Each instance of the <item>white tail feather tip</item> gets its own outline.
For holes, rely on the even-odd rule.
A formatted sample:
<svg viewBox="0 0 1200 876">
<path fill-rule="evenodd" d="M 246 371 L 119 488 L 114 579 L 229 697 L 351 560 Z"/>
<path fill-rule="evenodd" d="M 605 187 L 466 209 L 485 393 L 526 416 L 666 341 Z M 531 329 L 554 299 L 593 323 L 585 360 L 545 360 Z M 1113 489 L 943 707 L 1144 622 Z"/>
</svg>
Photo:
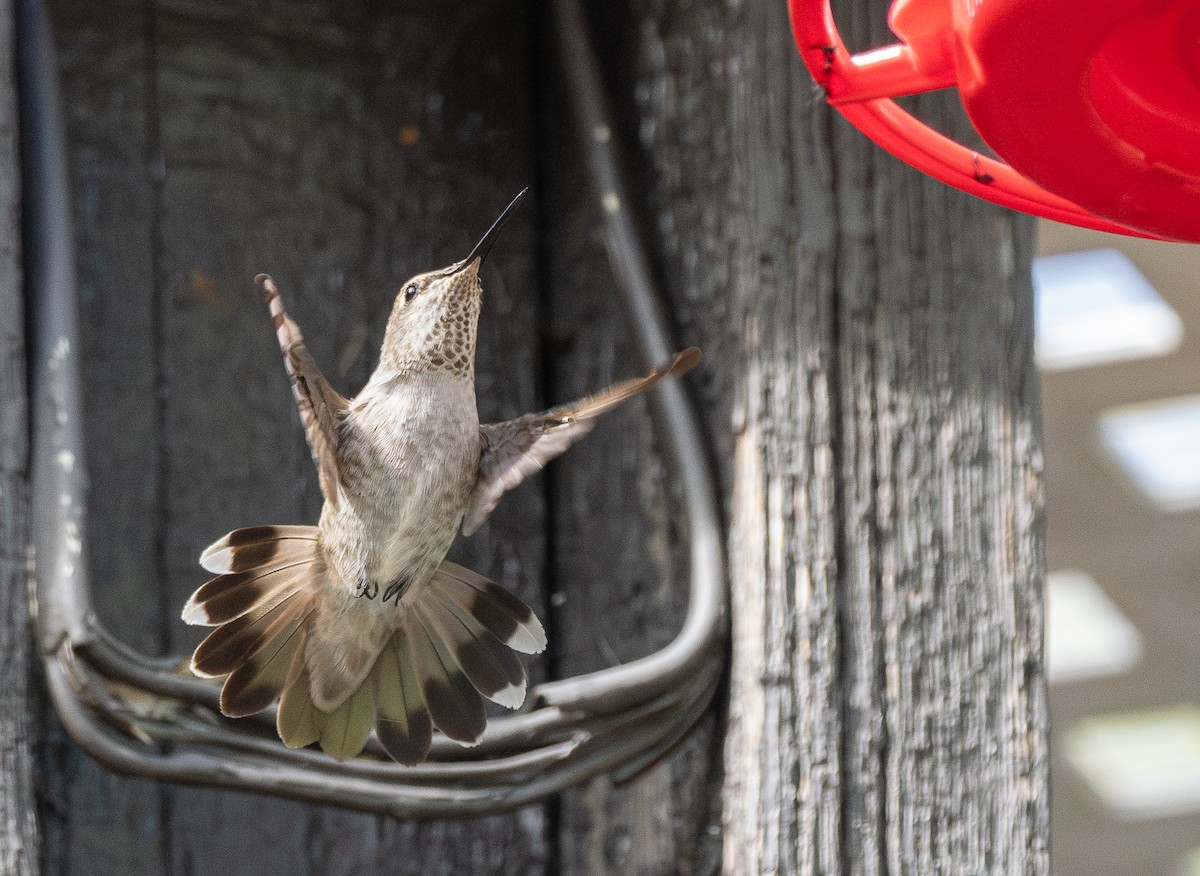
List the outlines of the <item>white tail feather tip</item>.
<svg viewBox="0 0 1200 876">
<path fill-rule="evenodd" d="M 524 704 L 527 692 L 525 682 L 518 685 L 510 685 L 490 696 L 489 698 L 498 704 L 510 709 L 518 709 Z"/>
<path fill-rule="evenodd" d="M 209 625 L 208 614 L 203 604 L 195 602 L 194 597 L 187 602 L 182 612 L 181 618 L 186 624 L 203 626 Z"/>
<path fill-rule="evenodd" d="M 543 652 L 547 646 L 548 641 L 544 629 L 535 614 L 529 620 L 521 623 L 505 642 L 507 646 L 519 652 L 529 654 L 537 654 Z"/>
<path fill-rule="evenodd" d="M 200 557 L 200 566 L 212 574 L 225 574 L 231 571 L 232 548 L 222 540 L 207 548 Z"/>
</svg>

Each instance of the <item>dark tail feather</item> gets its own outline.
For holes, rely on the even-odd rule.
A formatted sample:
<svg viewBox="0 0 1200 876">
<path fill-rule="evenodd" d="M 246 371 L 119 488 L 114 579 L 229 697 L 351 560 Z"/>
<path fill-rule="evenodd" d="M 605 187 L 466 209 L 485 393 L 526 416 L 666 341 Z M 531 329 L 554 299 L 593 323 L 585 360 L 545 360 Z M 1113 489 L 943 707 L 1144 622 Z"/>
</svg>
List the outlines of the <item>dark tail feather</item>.
<svg viewBox="0 0 1200 876">
<path fill-rule="evenodd" d="M 424 606 L 414 603 L 407 618 L 406 629 L 413 672 L 418 682 L 434 724 L 448 737 L 465 745 L 477 744 L 486 726 L 486 716 L 481 698 L 453 656 L 449 648 L 425 617 Z"/>
<path fill-rule="evenodd" d="M 185 622 L 196 625 L 218 626 L 238 618 L 249 612 L 291 592 L 308 577 L 310 561 L 298 560 L 285 560 L 254 569 L 221 575 L 201 586 L 193 595 L 185 606 L 182 617 Z"/>
<path fill-rule="evenodd" d="M 510 709 L 519 708 L 524 702 L 526 694 L 526 673 L 518 657 L 450 594 L 442 590 L 431 588 L 431 599 L 426 615 L 439 636 L 453 648 L 455 659 L 475 688 L 486 697 Z"/>
<path fill-rule="evenodd" d="M 257 568 L 288 557 L 302 557 L 308 555 L 318 535 L 318 528 L 309 526 L 263 525 L 239 529 L 231 532 L 208 547 L 201 555 L 200 563 L 203 568 L 215 574 L 223 574 Z"/>
<path fill-rule="evenodd" d="M 280 696 L 297 653 L 302 653 L 303 631 L 314 605 L 313 577 L 322 567 L 314 527 L 261 526 L 234 531 L 205 550 L 201 560 L 212 571 L 223 572 L 199 588 L 184 607 L 183 620 L 195 624 L 216 625 L 216 629 L 196 648 L 191 665 L 197 675 L 212 677 L 227 676 L 222 689 L 221 710 L 234 718 L 260 711 Z"/>
<path fill-rule="evenodd" d="M 300 653 L 300 646 L 304 639 L 303 629 L 311 612 L 308 598 L 297 596 L 293 601 L 299 603 L 296 608 L 272 624 L 263 635 L 264 644 L 228 676 L 222 689 L 220 707 L 225 716 L 241 717 L 257 713 L 268 706 L 280 696 L 289 673 L 293 659 Z"/>
<path fill-rule="evenodd" d="M 541 625 L 525 604 L 482 576 L 445 562 L 430 580 L 404 604 L 409 613 L 372 671 L 376 702 L 376 732 L 382 744 L 397 761 L 408 764 L 419 763 L 428 753 L 432 723 L 448 737 L 466 745 L 477 744 L 487 723 L 480 693 L 509 708 L 518 708 L 525 701 L 526 677 L 523 665 L 511 649 L 512 641 L 530 650 L 546 645 Z M 510 646 L 499 640 L 496 630 L 507 638 Z"/>
<path fill-rule="evenodd" d="M 181 619 L 192 625 L 222 625 L 261 607 L 274 605 L 272 598 L 286 596 L 303 584 L 308 574 L 308 568 L 318 556 L 317 528 L 305 526 L 256 526 L 233 531 L 207 548 L 201 555 L 201 566 L 218 575 L 199 588 L 184 607 Z"/>
<path fill-rule="evenodd" d="M 261 606 L 217 628 L 200 643 L 192 657 L 191 668 L 198 675 L 205 677 L 218 677 L 232 673 L 270 641 L 273 635 L 299 619 L 304 607 L 296 601 L 293 593 L 280 597 L 274 597 L 269 605 Z"/>
<path fill-rule="evenodd" d="M 547 642 L 544 630 L 531 608 L 511 593 L 483 576 L 453 563 L 443 562 L 431 578 L 430 586 L 439 587 L 451 595 L 466 611 L 501 642 L 514 650 L 529 654 L 539 653 L 545 649 Z"/>
<path fill-rule="evenodd" d="M 405 765 L 414 765 L 423 761 L 429 753 L 432 734 L 432 722 L 409 658 L 406 638 L 402 632 L 397 632 L 380 657 L 372 677 L 376 709 L 375 729 L 380 742 L 392 758 Z"/>
</svg>

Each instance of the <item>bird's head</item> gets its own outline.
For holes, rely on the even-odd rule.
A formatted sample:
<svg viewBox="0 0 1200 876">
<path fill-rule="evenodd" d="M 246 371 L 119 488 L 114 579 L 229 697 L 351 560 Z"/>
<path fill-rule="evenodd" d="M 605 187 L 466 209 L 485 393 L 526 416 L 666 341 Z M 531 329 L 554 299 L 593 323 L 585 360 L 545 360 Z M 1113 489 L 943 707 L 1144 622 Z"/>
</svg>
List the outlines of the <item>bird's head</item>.
<svg viewBox="0 0 1200 876">
<path fill-rule="evenodd" d="M 479 272 L 482 263 L 507 222 L 526 193 L 527 189 L 520 192 L 492 225 L 466 258 L 448 267 L 416 275 L 400 286 L 388 323 L 380 363 L 381 369 L 404 372 L 446 370 L 454 374 L 469 375 L 473 370 L 478 323 L 482 294 Z"/>
</svg>

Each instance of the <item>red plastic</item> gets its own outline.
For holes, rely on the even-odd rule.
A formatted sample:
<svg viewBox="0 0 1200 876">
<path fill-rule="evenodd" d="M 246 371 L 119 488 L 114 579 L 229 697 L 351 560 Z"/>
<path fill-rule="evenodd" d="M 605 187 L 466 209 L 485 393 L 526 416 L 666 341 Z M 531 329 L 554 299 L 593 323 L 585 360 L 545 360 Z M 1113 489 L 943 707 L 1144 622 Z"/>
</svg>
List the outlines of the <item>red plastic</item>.
<svg viewBox="0 0 1200 876">
<path fill-rule="evenodd" d="M 896 0 L 888 22 L 902 42 L 852 57 L 840 40 L 827 0 L 789 0 L 794 32 L 802 58 L 835 107 L 876 143 L 929 175 L 988 200 L 1051 219 L 1122 234 L 1200 242 L 1200 0 Z M 993 160 L 948 139 L 914 119 L 889 98 L 956 85 L 980 136 L 1009 163 Z"/>
</svg>

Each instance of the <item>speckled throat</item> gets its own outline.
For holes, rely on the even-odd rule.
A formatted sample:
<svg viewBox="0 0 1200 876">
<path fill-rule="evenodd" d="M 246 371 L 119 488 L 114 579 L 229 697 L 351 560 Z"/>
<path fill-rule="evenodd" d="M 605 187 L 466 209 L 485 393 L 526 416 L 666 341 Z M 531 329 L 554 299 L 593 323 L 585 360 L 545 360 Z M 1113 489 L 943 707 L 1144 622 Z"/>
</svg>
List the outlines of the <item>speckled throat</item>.
<svg viewBox="0 0 1200 876">
<path fill-rule="evenodd" d="M 381 355 L 379 370 L 385 372 L 411 373 L 441 371 L 473 378 L 478 319 L 482 292 L 479 280 L 480 267 L 506 224 L 527 193 L 527 188 L 518 194 L 464 259 L 448 268 L 419 275 L 411 279 L 397 296 L 389 320 Z"/>
<path fill-rule="evenodd" d="M 389 321 L 381 353 L 380 369 L 403 372 L 444 370 L 460 376 L 473 374 L 478 322 L 482 292 L 478 276 L 479 263 L 478 259 L 431 279 L 421 295 L 437 295 L 442 299 L 439 306 L 423 308 L 420 313 L 408 312 L 402 296 L 398 298 Z"/>
</svg>

